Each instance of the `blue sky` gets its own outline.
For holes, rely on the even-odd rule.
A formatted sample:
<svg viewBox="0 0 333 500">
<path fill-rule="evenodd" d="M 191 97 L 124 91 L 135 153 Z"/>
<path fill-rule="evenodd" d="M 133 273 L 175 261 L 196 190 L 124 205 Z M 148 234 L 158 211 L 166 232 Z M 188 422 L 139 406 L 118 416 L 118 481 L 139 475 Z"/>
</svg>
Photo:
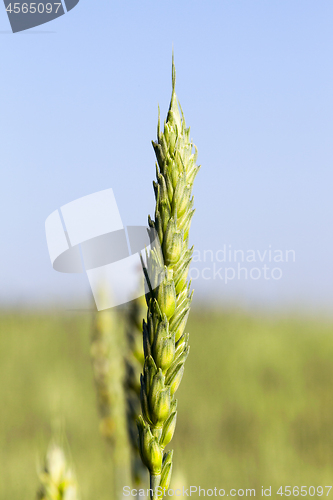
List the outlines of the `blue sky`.
<svg viewBox="0 0 333 500">
<path fill-rule="evenodd" d="M 203 259 L 203 250 L 211 250 L 214 262 L 194 263 L 200 276 L 194 283 L 198 299 L 212 297 L 218 302 L 263 307 L 298 307 L 330 309 L 333 298 L 332 172 L 333 102 L 333 6 L 331 2 L 268 0 L 134 2 L 81 0 L 73 10 L 55 21 L 26 32 L 11 34 L 5 8 L 0 8 L 1 77 L 1 176 L 0 191 L 2 238 L 0 304 L 26 305 L 91 300 L 85 275 L 63 275 L 52 270 L 46 246 L 44 223 L 48 215 L 63 204 L 102 189 L 113 188 L 124 224 L 145 224 L 148 212 L 153 214 L 154 201 L 151 183 L 155 175 L 153 150 L 150 141 L 156 137 L 157 105 L 161 107 L 162 118 L 166 115 L 171 89 L 171 52 L 174 45 L 177 74 L 177 92 L 202 165 L 194 190 L 196 211 L 191 231 L 191 240 Z M 282 270 L 282 279 L 232 279 L 203 279 L 202 270 L 208 266 L 205 276 L 213 276 L 213 266 L 236 268 L 238 263 L 217 263 L 215 254 L 225 246 L 232 249 L 254 250 L 262 255 L 265 250 L 295 250 L 295 261 L 275 264 Z M 252 267 L 262 268 L 263 262 L 247 263 L 249 274 Z"/>
</svg>

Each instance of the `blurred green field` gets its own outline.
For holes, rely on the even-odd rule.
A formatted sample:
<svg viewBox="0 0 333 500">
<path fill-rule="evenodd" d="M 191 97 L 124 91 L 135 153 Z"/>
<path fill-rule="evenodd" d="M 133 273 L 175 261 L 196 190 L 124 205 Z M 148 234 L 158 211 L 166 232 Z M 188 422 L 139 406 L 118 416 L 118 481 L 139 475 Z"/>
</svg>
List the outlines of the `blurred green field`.
<svg viewBox="0 0 333 500">
<path fill-rule="evenodd" d="M 193 310 L 188 325 L 191 336 L 191 352 L 186 364 L 184 379 L 178 392 L 179 406 L 178 424 L 173 442 L 175 481 L 207 488 L 257 488 L 257 497 L 262 486 L 273 486 L 273 491 L 282 485 L 330 485 L 333 481 L 333 323 L 312 319 L 250 316 L 239 312 L 219 313 L 206 310 Z M 14 312 L 0 314 L 0 500 L 30 500 L 35 498 L 37 485 L 36 466 L 38 456 L 42 456 L 52 435 L 52 424 L 59 418 L 64 419 L 66 431 L 82 494 L 82 500 L 111 500 L 112 477 L 108 452 L 98 433 L 98 420 L 89 354 L 89 341 L 91 318 L 88 313 L 79 315 L 21 314 Z"/>
</svg>

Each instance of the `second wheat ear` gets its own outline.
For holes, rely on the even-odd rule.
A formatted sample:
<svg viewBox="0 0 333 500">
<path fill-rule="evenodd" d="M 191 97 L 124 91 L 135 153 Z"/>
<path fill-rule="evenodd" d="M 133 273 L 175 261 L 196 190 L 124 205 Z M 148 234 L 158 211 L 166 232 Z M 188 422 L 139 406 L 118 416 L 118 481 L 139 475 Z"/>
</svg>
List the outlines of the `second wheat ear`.
<svg viewBox="0 0 333 500">
<path fill-rule="evenodd" d="M 77 482 L 73 468 L 70 464 L 65 454 L 64 450 L 59 444 L 55 442 L 50 443 L 43 465 L 39 473 L 40 486 L 37 495 L 37 500 L 57 500 L 61 499 L 66 500 L 77 500 L 79 499 Z"/>
<path fill-rule="evenodd" d="M 168 490 L 171 478 L 173 451 L 163 452 L 173 437 L 177 416 L 177 401 L 174 397 L 182 378 L 186 359 L 189 352 L 189 333 L 184 333 L 193 294 L 190 290 L 190 283 L 187 278 L 194 247 L 189 248 L 188 238 L 192 217 L 194 213 L 192 190 L 193 183 L 200 167 L 196 165 L 197 151 L 190 139 L 190 129 L 186 127 L 183 112 L 178 104 L 175 89 L 176 78 L 174 62 L 172 60 L 172 95 L 169 109 L 162 133 L 158 119 L 157 140 L 153 145 L 157 160 L 156 167 L 156 182 L 153 182 L 156 202 L 154 222 L 149 216 L 149 226 L 157 232 L 160 244 L 160 252 L 155 249 L 149 259 L 157 261 L 158 265 L 150 265 L 149 278 L 153 269 L 157 270 L 163 265 L 163 278 L 158 287 L 145 294 L 148 306 L 147 321 L 143 323 L 143 339 L 145 360 L 141 382 L 141 403 L 142 415 L 138 420 L 139 439 L 141 457 L 150 474 L 151 499 L 156 500 L 162 498 L 164 489 Z M 151 281 L 157 281 L 157 276 L 153 276 Z"/>
</svg>

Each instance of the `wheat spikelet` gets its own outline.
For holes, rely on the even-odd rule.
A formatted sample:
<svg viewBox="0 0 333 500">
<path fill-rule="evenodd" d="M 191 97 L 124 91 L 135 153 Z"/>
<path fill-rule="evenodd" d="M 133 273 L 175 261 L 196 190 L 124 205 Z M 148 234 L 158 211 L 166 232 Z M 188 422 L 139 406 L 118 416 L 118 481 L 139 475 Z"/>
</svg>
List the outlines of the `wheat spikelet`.
<svg viewBox="0 0 333 500">
<path fill-rule="evenodd" d="M 163 497 L 160 491 L 169 487 L 172 469 L 172 451 L 165 453 L 164 448 L 171 441 L 175 429 L 177 414 L 177 401 L 174 396 L 183 376 L 184 366 L 189 350 L 189 336 L 184 332 L 189 312 L 192 296 L 187 278 L 193 250 L 188 248 L 188 235 L 192 217 L 194 213 L 193 207 L 192 186 L 199 168 L 196 164 L 197 152 L 190 139 L 190 129 L 186 127 L 183 113 L 179 110 L 175 89 L 175 68 L 173 59 L 172 64 L 172 97 L 163 133 L 160 128 L 160 119 L 158 124 L 157 139 L 153 144 L 157 160 L 156 167 L 157 182 L 153 182 L 156 201 L 155 220 L 148 219 L 150 227 L 158 233 L 161 249 L 155 248 L 151 251 L 147 267 L 146 275 L 153 282 L 152 271 L 164 265 L 162 281 L 155 290 L 153 284 L 146 296 L 148 308 L 147 321 L 143 323 L 143 339 L 145 359 L 143 373 L 141 377 L 141 399 L 142 415 L 138 421 L 141 457 L 150 473 L 151 495 L 154 500 Z"/>
<path fill-rule="evenodd" d="M 78 500 L 78 489 L 75 474 L 73 468 L 69 466 L 66 456 L 62 447 L 54 442 L 52 442 L 49 447 L 46 455 L 43 467 L 39 473 L 40 487 L 37 496 L 37 500 Z"/>
</svg>

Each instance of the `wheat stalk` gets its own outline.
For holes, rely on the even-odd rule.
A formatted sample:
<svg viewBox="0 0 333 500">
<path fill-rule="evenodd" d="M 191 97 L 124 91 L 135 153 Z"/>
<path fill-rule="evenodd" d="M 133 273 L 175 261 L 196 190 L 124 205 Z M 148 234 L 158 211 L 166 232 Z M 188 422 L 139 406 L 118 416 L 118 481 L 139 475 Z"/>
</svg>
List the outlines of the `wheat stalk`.
<svg viewBox="0 0 333 500">
<path fill-rule="evenodd" d="M 73 469 L 69 464 L 62 447 L 54 442 L 52 442 L 49 446 L 42 469 L 39 471 L 40 487 L 37 496 L 37 500 L 78 500 L 78 489 L 75 474 Z"/>
<path fill-rule="evenodd" d="M 141 457 L 150 474 L 151 496 L 153 500 L 163 497 L 163 488 L 168 489 L 172 470 L 172 451 L 164 453 L 165 446 L 171 441 L 175 429 L 177 414 L 177 401 L 174 396 L 183 376 L 184 366 L 189 350 L 189 335 L 184 332 L 190 308 L 192 296 L 187 278 L 193 250 L 188 248 L 188 235 L 192 217 L 194 213 L 193 207 L 192 186 L 199 168 L 196 164 L 197 152 L 190 139 L 190 129 L 186 128 L 184 116 L 178 105 L 175 90 L 175 66 L 172 58 L 172 97 L 163 133 L 160 129 L 160 119 L 158 120 L 157 141 L 153 145 L 157 160 L 156 167 L 157 182 L 153 182 L 156 201 L 155 220 L 148 219 L 150 227 L 157 232 L 161 247 L 160 253 L 157 247 L 152 250 L 148 262 L 146 274 L 151 284 L 146 297 L 148 307 L 147 322 L 143 322 L 143 341 L 145 358 L 143 374 L 141 376 L 141 400 L 142 416 L 138 420 L 138 425 Z M 164 263 L 163 279 L 154 291 L 153 286 L 157 279 L 152 273 Z"/>
<path fill-rule="evenodd" d="M 111 447 L 112 455 L 115 493 L 114 497 L 120 498 L 122 494 L 122 489 L 125 484 L 129 484 L 130 456 L 126 411 L 126 401 L 124 391 L 124 384 L 125 370 L 123 354 L 124 350 L 123 328 L 120 316 L 115 311 L 105 310 L 96 313 L 91 342 L 91 357 L 94 375 L 98 407 L 100 415 L 100 431 Z"/>
</svg>

